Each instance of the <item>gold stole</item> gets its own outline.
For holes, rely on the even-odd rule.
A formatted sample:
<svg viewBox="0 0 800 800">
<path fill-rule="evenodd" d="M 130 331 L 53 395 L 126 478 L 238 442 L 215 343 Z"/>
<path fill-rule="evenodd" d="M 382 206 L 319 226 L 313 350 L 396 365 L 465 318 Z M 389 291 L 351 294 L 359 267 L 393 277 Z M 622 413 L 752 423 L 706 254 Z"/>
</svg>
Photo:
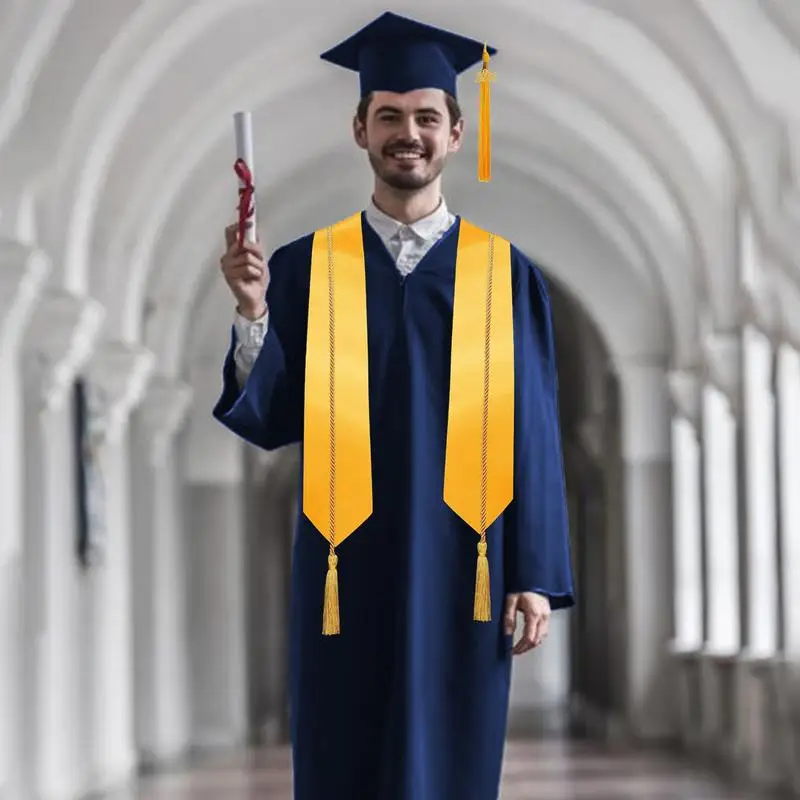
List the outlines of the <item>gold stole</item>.
<svg viewBox="0 0 800 800">
<path fill-rule="evenodd" d="M 305 384 L 303 494 L 305 515 L 330 544 L 323 610 L 323 635 L 340 633 L 336 547 L 372 514 L 372 485 L 368 374 L 366 279 L 360 212 L 334 225 L 314 233 L 309 300 Z M 510 243 L 461 219 L 456 264 L 448 422 L 443 499 L 479 536 L 473 619 L 489 622 L 491 613 L 486 531 L 513 499 L 514 350 L 511 287 Z"/>
</svg>

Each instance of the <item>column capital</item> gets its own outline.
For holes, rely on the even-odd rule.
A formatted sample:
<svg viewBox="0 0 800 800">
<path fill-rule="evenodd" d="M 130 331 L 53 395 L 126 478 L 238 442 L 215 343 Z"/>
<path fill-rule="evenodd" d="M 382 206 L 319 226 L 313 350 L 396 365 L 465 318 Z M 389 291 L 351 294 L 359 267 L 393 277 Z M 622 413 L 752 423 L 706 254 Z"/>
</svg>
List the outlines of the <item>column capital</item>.
<svg viewBox="0 0 800 800">
<path fill-rule="evenodd" d="M 735 415 L 740 407 L 741 384 L 742 376 L 742 343 L 740 334 L 731 332 L 723 334 L 710 334 L 703 340 L 704 368 L 704 379 L 711 384 L 726 396 Z"/>
<path fill-rule="evenodd" d="M 52 264 L 45 252 L 39 249 L 12 239 L 0 237 L 0 340 L 5 345 L 18 343 L 36 303 L 52 270 Z"/>
<path fill-rule="evenodd" d="M 685 419 L 693 425 L 695 429 L 699 429 L 702 412 L 702 388 L 703 382 L 700 375 L 696 371 L 690 370 L 673 370 L 668 375 L 668 382 L 672 404 L 675 414 Z"/>
<path fill-rule="evenodd" d="M 99 302 L 90 297 L 76 295 L 63 290 L 46 291 L 38 304 L 36 324 L 31 326 L 26 335 L 26 354 L 38 370 L 39 384 L 41 395 L 41 411 L 52 411 L 62 405 L 77 375 L 89 360 L 96 343 L 105 315 L 105 310 Z"/>
<path fill-rule="evenodd" d="M 800 347 L 797 346 L 787 341 L 783 341 L 776 346 L 776 359 L 779 365 L 782 362 L 788 365 L 800 364 Z"/>
<path fill-rule="evenodd" d="M 773 341 L 777 337 L 781 323 L 781 310 L 779 301 L 773 288 L 762 278 L 757 282 L 748 281 L 741 284 L 739 288 L 740 318 L 742 324 L 751 325 L 760 330 Z"/>
<path fill-rule="evenodd" d="M 192 388 L 189 384 L 163 376 L 158 376 L 151 381 L 141 406 L 141 418 L 147 435 L 151 462 L 155 465 L 163 464 L 173 439 L 178 433 L 185 421 L 193 398 Z"/>
<path fill-rule="evenodd" d="M 777 336 L 780 340 L 788 342 L 796 349 L 800 350 L 800 288 L 794 280 L 782 270 L 777 268 L 772 270 L 771 275 L 775 288 L 774 296 L 779 308 L 779 318 Z"/>
<path fill-rule="evenodd" d="M 117 442 L 132 411 L 142 400 L 155 366 L 155 356 L 149 349 L 122 341 L 103 340 L 95 351 L 87 367 L 87 376 L 98 415 L 98 434 L 102 442 Z"/>
</svg>

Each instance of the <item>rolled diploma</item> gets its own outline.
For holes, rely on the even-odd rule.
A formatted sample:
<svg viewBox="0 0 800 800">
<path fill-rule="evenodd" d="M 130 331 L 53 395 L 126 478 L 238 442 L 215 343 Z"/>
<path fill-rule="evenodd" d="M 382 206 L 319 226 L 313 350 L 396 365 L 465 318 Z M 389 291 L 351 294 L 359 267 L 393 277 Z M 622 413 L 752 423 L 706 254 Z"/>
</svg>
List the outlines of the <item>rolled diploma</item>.
<svg viewBox="0 0 800 800">
<path fill-rule="evenodd" d="M 234 114 L 234 122 L 237 158 L 241 158 L 249 168 L 254 186 L 255 184 L 255 174 L 253 156 L 253 145 L 251 112 L 241 111 Z M 253 196 L 252 205 L 255 213 L 247 220 L 245 236 L 249 242 L 256 242 L 256 227 L 255 196 Z M 240 178 L 239 183 L 241 189 L 244 185 Z"/>
</svg>

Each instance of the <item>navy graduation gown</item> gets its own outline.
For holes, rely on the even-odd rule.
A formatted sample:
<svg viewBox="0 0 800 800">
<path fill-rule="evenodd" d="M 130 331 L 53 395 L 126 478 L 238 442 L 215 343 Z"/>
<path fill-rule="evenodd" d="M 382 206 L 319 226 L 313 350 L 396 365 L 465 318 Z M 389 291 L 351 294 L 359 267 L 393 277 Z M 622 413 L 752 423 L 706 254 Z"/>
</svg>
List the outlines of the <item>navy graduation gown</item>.
<svg viewBox="0 0 800 800">
<path fill-rule="evenodd" d="M 541 272 L 512 245 L 516 387 L 515 500 L 487 532 L 493 621 L 484 624 L 472 620 L 478 536 L 443 503 L 443 490 L 453 296 L 459 218 L 406 279 L 400 276 L 389 253 L 362 213 L 366 274 L 374 513 L 338 547 L 341 634 L 330 637 L 321 634 L 323 599 L 329 544 L 302 514 L 302 484 L 292 569 L 290 698 L 295 800 L 497 800 L 509 700 L 512 639 L 502 633 L 502 614 L 506 592 L 530 590 L 549 595 L 554 610 L 574 604 L 557 402 L 557 385 L 549 301 Z M 270 449 L 303 440 L 305 343 L 312 233 L 276 251 L 270 260 L 269 325 L 262 349 L 242 392 L 236 382 L 232 339 L 223 367 L 223 390 L 212 414 L 232 431 L 257 446 Z"/>
</svg>

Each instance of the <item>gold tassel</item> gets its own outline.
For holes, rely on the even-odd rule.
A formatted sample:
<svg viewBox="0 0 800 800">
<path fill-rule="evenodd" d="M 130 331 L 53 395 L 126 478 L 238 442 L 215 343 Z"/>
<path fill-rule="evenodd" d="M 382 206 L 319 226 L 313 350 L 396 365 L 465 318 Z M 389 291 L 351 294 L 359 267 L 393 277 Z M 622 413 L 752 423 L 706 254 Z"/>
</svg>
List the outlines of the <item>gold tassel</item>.
<svg viewBox="0 0 800 800">
<path fill-rule="evenodd" d="M 490 85 L 496 75 L 488 70 L 489 62 L 489 54 L 485 44 L 482 58 L 483 64 L 476 78 L 479 85 L 479 117 L 478 140 L 478 181 L 488 183 L 491 179 L 491 140 Z"/>
<path fill-rule="evenodd" d="M 478 554 L 475 589 L 474 608 L 474 620 L 487 622 L 491 620 L 491 601 L 489 579 L 489 570 L 487 554 L 487 544 L 485 540 L 481 540 L 478 544 Z"/>
<path fill-rule="evenodd" d="M 323 623 L 322 635 L 336 635 L 340 633 L 339 601 L 338 588 L 338 575 L 337 570 L 338 556 L 331 552 L 328 557 L 328 570 L 326 580 L 324 596 Z"/>
</svg>

